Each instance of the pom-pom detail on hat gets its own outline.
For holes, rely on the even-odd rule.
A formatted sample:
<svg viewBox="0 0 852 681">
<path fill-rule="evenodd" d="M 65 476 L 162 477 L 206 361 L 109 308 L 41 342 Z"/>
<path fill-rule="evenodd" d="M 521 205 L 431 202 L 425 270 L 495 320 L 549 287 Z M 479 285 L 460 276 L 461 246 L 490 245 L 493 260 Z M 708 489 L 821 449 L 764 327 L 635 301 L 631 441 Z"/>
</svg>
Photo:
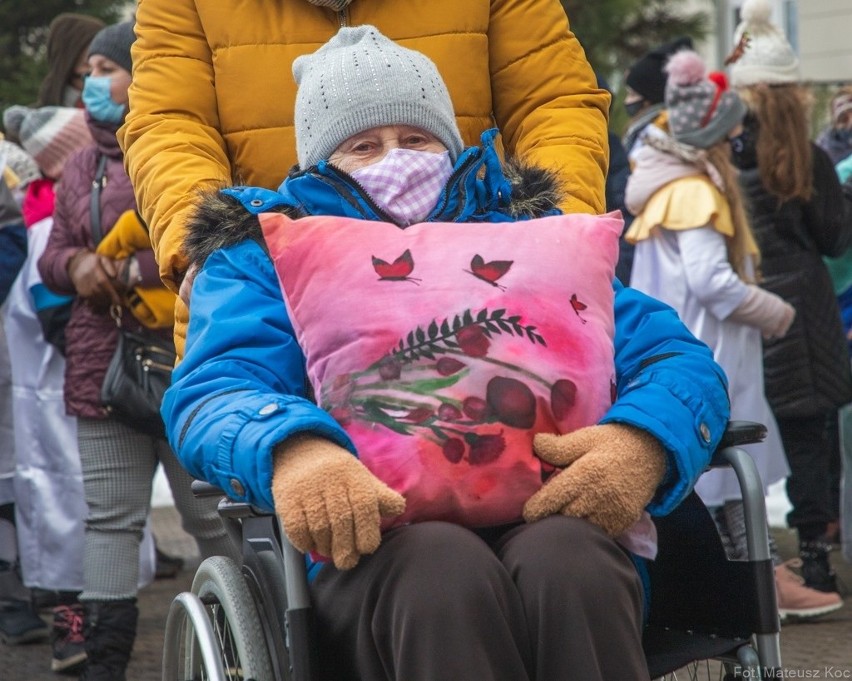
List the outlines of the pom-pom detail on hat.
<svg viewBox="0 0 852 681">
<path fill-rule="evenodd" d="M 769 0 L 746 0 L 742 7 L 740 12 L 742 20 L 754 24 L 769 24 L 771 19 L 772 7 Z"/>
<path fill-rule="evenodd" d="M 684 50 L 673 55 L 666 65 L 665 69 L 669 76 L 669 83 L 679 86 L 686 86 L 695 84 L 706 78 L 706 67 L 704 61 L 696 52 L 688 50 Z"/>
</svg>

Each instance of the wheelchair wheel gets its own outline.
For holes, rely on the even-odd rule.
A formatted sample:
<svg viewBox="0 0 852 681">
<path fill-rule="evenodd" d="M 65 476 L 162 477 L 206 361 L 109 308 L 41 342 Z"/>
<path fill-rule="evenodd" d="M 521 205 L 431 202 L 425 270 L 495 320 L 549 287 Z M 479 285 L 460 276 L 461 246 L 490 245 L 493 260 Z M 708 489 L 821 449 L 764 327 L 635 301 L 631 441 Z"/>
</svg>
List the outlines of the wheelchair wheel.
<svg viewBox="0 0 852 681">
<path fill-rule="evenodd" d="M 204 606 L 215 638 L 226 679 L 262 681 L 272 681 L 273 677 L 268 651 L 265 644 L 265 638 L 254 602 L 239 567 L 229 557 L 215 556 L 205 560 L 199 567 L 192 584 L 192 593 L 196 594 Z M 199 663 L 191 654 L 187 659 L 187 678 L 207 678 L 197 675 Z M 194 650 L 188 644 L 186 649 Z"/>
<path fill-rule="evenodd" d="M 743 678 L 742 674 L 737 674 L 735 665 L 717 660 L 701 660 L 695 661 L 676 671 L 659 678 L 655 681 L 732 681 Z"/>
<path fill-rule="evenodd" d="M 279 681 L 291 681 L 293 674 L 290 652 L 291 644 L 286 614 L 288 605 L 286 598 L 286 580 L 281 557 L 272 551 L 262 551 L 257 554 L 258 565 L 266 591 L 258 585 L 260 596 L 258 603 L 258 610 L 268 629 L 267 649 L 274 652 L 272 661 L 275 678 Z"/>
<path fill-rule="evenodd" d="M 166 620 L 163 656 L 162 681 L 227 681 L 219 652 L 219 645 L 210 623 L 205 607 L 195 594 L 183 591 L 173 600 Z"/>
</svg>

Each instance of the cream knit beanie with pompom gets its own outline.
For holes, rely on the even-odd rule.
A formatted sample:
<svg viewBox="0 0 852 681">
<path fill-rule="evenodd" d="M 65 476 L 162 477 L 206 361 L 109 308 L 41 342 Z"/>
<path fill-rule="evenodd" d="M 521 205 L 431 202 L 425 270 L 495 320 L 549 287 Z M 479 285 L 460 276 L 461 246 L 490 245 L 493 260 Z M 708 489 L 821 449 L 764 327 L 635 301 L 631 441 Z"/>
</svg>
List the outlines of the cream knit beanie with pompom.
<svg viewBox="0 0 852 681">
<path fill-rule="evenodd" d="M 775 84 L 795 83 L 800 80 L 799 61 L 792 47 L 781 30 L 771 22 L 772 7 L 769 0 L 746 0 L 741 9 L 741 22 L 736 30 L 734 41 L 737 45 L 747 33 L 747 43 L 742 54 L 731 66 L 731 80 L 733 87 L 746 87 L 760 83 Z"/>
</svg>

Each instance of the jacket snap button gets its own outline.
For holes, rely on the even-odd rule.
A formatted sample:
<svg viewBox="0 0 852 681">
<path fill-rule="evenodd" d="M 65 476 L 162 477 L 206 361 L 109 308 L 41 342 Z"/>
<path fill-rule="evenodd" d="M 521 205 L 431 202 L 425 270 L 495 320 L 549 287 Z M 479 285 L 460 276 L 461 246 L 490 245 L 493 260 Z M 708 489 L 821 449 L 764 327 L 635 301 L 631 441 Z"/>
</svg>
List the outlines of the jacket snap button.
<svg viewBox="0 0 852 681">
<path fill-rule="evenodd" d="M 705 423 L 701 423 L 699 429 L 701 435 L 705 442 L 709 443 L 711 439 L 711 433 L 709 427 Z"/>
<path fill-rule="evenodd" d="M 232 490 L 237 496 L 242 497 L 246 491 L 240 481 L 234 478 L 230 480 L 230 485 Z"/>
<path fill-rule="evenodd" d="M 270 403 L 259 410 L 259 415 L 265 416 L 274 413 L 278 408 L 278 404 Z"/>
<path fill-rule="evenodd" d="M 259 199 L 254 199 L 250 201 L 250 205 L 254 207 L 258 207 L 262 205 L 263 201 Z"/>
</svg>

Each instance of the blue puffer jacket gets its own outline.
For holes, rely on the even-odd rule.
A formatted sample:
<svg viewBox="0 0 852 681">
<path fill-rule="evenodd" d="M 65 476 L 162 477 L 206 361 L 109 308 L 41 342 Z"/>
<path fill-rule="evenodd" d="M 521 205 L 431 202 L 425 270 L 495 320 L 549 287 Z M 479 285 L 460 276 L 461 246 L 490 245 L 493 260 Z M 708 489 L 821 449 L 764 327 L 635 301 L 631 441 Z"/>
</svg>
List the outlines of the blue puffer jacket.
<svg viewBox="0 0 852 681">
<path fill-rule="evenodd" d="M 4 302 L 19 272 L 25 261 L 27 253 L 27 243 L 26 230 L 22 220 L 13 223 L 0 225 L 0 306 Z"/>
<path fill-rule="evenodd" d="M 7 185 L 0 168 L 0 306 L 4 302 L 26 258 L 27 252 L 27 241 L 26 230 L 20 208 Z"/>
<path fill-rule="evenodd" d="M 195 222 L 208 230 L 207 236 L 191 235 L 190 257 L 201 267 L 193 285 L 185 358 L 173 373 L 173 384 L 166 394 L 162 411 L 171 445 L 191 475 L 215 483 L 235 498 L 271 511 L 272 451 L 276 444 L 299 432 L 312 432 L 355 452 L 343 428 L 307 397 L 305 362 L 288 317 L 274 268 L 255 227 L 246 234 L 245 223 L 236 222 L 235 236 L 227 237 L 228 215 L 212 215 Z M 691 335 L 671 308 L 615 281 L 615 358 L 618 398 L 601 423 L 623 422 L 649 431 L 662 442 L 668 453 L 668 474 L 648 509 L 654 515 L 666 515 L 684 498 L 705 468 L 724 431 L 729 415 L 726 378 L 707 347 Z M 504 175 L 487 133 L 481 147 L 468 149 L 459 159 L 451 180 L 430 221 L 506 221 L 548 214 L 553 205 L 534 191 L 525 194 Z M 234 188 L 217 195 L 218 210 L 257 213 L 284 207 L 290 214 L 327 214 L 370 219 L 386 219 L 348 176 L 321 162 L 319 166 L 286 179 L 278 192 L 254 188 Z M 520 204 L 532 210 L 517 210 Z"/>
</svg>

